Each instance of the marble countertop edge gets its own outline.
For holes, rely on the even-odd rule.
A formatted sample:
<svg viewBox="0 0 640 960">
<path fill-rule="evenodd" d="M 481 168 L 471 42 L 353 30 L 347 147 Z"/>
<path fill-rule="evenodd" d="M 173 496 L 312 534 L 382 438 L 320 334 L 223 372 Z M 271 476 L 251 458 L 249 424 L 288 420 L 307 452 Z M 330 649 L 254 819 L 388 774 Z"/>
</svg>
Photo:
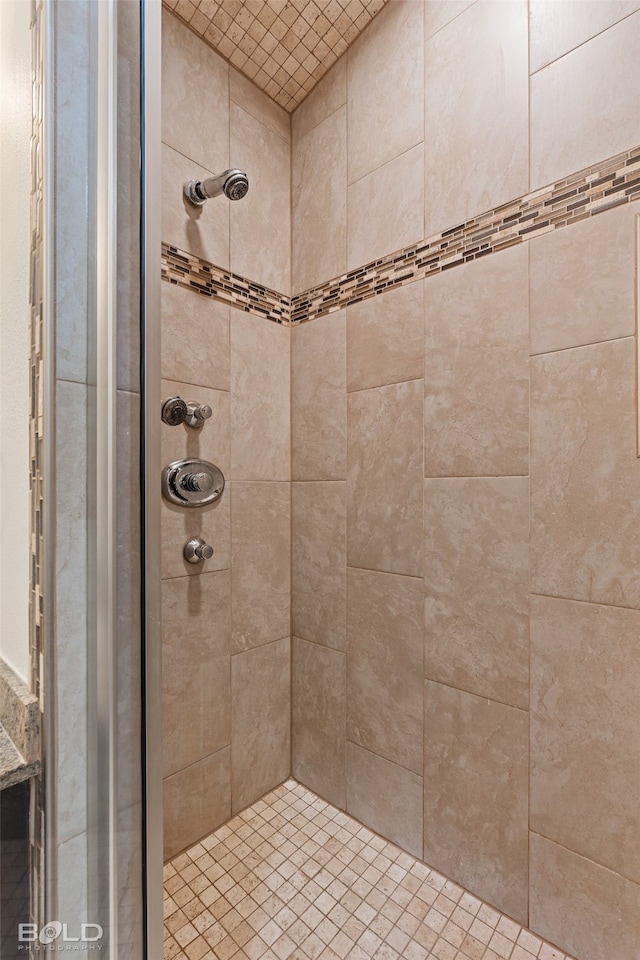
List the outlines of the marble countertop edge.
<svg viewBox="0 0 640 960">
<path fill-rule="evenodd" d="M 0 725 L 0 790 L 13 786 L 30 778 L 38 773 L 40 768 L 40 761 L 37 760 L 27 763 L 17 749 L 2 725 Z"/>
</svg>

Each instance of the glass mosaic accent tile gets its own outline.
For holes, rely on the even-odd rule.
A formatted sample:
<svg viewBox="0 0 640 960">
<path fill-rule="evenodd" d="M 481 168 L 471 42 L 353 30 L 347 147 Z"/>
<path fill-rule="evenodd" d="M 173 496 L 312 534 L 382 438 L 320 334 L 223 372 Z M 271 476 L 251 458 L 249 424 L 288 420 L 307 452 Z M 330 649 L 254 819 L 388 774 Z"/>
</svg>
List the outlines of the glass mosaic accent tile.
<svg viewBox="0 0 640 960">
<path fill-rule="evenodd" d="M 293 297 L 269 289 L 166 244 L 162 248 L 162 275 L 164 279 L 225 302 L 247 312 L 286 324 L 303 322 L 332 313 L 400 286 L 420 280 L 570 225 L 640 198 L 640 147 L 636 147 L 541 189 L 482 214 L 431 237 L 359 267 Z"/>
<path fill-rule="evenodd" d="M 367 828 L 291 779 L 167 864 L 164 873 L 164 960 L 420 960 L 572 960 L 568 956 Z"/>
</svg>

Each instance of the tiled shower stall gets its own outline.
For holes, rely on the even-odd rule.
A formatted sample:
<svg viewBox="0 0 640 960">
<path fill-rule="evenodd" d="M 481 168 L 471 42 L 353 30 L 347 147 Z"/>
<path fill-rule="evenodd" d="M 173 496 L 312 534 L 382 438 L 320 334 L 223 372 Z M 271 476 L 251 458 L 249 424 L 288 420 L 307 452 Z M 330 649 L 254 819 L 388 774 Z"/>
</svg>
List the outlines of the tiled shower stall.
<svg viewBox="0 0 640 960">
<path fill-rule="evenodd" d="M 640 182 L 640 4 L 391 0 L 292 115 L 284 111 L 167 9 L 163 19 L 162 393 L 210 404 L 214 415 L 199 432 L 163 425 L 163 462 L 199 455 L 219 465 L 229 482 L 221 501 L 197 511 L 162 504 L 165 858 L 174 859 L 292 776 L 316 795 L 527 928 L 583 960 L 637 960 L 640 937 L 640 710 L 637 644 L 640 627 L 640 572 L 636 372 L 636 268 Z M 182 200 L 182 183 L 229 167 L 247 170 L 251 190 L 238 204 L 215 200 L 195 211 Z M 182 561 L 182 544 L 196 534 L 216 549 L 203 568 Z"/>
</svg>

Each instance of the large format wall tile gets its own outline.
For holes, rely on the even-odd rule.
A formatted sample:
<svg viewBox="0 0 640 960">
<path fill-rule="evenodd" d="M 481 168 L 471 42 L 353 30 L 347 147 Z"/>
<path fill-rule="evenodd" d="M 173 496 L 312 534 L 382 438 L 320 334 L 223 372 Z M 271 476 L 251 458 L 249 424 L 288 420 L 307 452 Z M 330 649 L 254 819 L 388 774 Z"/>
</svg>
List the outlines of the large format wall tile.
<svg viewBox="0 0 640 960">
<path fill-rule="evenodd" d="M 599 865 L 533 833 L 530 837 L 531 872 L 530 887 L 530 926 L 533 931 L 555 942 L 581 960 L 638 960 L 638 931 L 640 927 L 640 887 Z"/>
<path fill-rule="evenodd" d="M 347 573 L 348 592 L 347 633 L 347 736 L 353 742 L 420 775 L 423 763 L 423 642 L 424 632 L 422 618 L 423 588 L 422 579 L 397 576 L 365 570 L 349 569 Z"/>
<path fill-rule="evenodd" d="M 347 742 L 347 811 L 372 829 L 417 857 L 422 857 L 423 822 L 422 817 L 422 777 L 406 769 L 352 743 Z"/>
<path fill-rule="evenodd" d="M 289 292 L 290 288 L 290 265 L 291 243 L 290 228 L 291 188 L 290 165 L 291 155 L 289 142 L 235 103 L 231 103 L 230 115 L 231 165 L 247 172 L 250 189 L 242 200 L 230 203 L 230 259 L 234 272 L 279 291 Z M 217 211 L 215 206 L 207 212 L 213 217 Z"/>
<path fill-rule="evenodd" d="M 215 503 L 196 509 L 190 509 L 168 502 L 163 498 L 161 508 L 161 533 L 162 579 L 187 576 L 196 576 L 204 572 L 226 569 L 230 566 L 231 559 L 230 536 L 230 490 L 228 485 L 221 498 Z M 214 556 L 201 565 L 189 563 L 184 559 L 183 552 L 185 542 L 194 537 L 200 537 L 214 548 Z"/>
<path fill-rule="evenodd" d="M 425 150 L 426 180 L 425 184 L 426 236 L 445 230 L 478 214 L 528 192 L 528 71 L 527 0 L 512 0 L 508 3 L 488 1 L 472 5 L 425 42 Z"/>
<path fill-rule="evenodd" d="M 205 179 L 216 172 L 202 167 L 167 145 L 162 144 L 162 241 L 222 267 L 229 267 L 229 204 L 216 200 L 219 205 L 212 208 L 215 200 L 200 207 L 191 204 L 183 197 L 183 183 L 191 179 Z"/>
<path fill-rule="evenodd" d="M 231 321 L 231 473 L 233 480 L 288 480 L 290 475 L 290 332 L 288 328 L 254 317 L 244 315 L 234 309 Z"/>
<path fill-rule="evenodd" d="M 618 23 L 544 69 L 534 74 L 531 81 L 531 189 L 535 189 L 625 150 L 640 142 L 640 58 L 636 55 L 640 42 L 640 11 Z"/>
<path fill-rule="evenodd" d="M 635 334 L 635 286 L 634 281 L 637 225 L 634 218 L 640 210 L 639 204 L 616 209 L 583 221 L 567 230 L 556 230 L 530 242 L 530 311 L 531 353 L 538 354 L 605 340 L 631 336 Z"/>
<path fill-rule="evenodd" d="M 348 565 L 412 576 L 422 576 L 422 380 L 350 393 L 348 399 L 347 555 Z"/>
<path fill-rule="evenodd" d="M 348 135 L 348 177 L 350 184 L 421 142 L 424 136 L 423 94 L 423 4 L 404 0 L 388 4 L 368 27 L 367 32 L 354 43 L 347 53 L 349 126 Z"/>
<path fill-rule="evenodd" d="M 229 120 L 229 66 L 225 61 L 183 24 L 163 9 L 162 26 L 162 140 L 193 161 L 218 174 L 229 166 L 228 124 Z"/>
<path fill-rule="evenodd" d="M 612 25 L 640 8 L 640 0 L 610 0 L 595 2 L 588 0 L 580 2 L 573 0 L 530 0 L 530 71 L 533 73 L 594 37 Z"/>
<path fill-rule="evenodd" d="M 429 279 L 425 284 L 425 477 L 526 475 L 528 471 L 529 421 L 528 415 L 528 252 L 525 246 L 510 249 Z"/>
<path fill-rule="evenodd" d="M 205 386 L 219 390 L 229 390 L 229 307 L 170 283 L 162 283 L 162 313 L 161 358 L 162 376 L 168 379 Z"/>
<path fill-rule="evenodd" d="M 414 282 L 347 308 L 347 386 L 350 391 L 402 382 L 423 377 L 424 351 L 424 325 L 423 282 Z"/>
<path fill-rule="evenodd" d="M 226 747 L 212 755 L 180 771 L 163 781 L 164 847 L 164 860 L 168 860 L 184 849 L 192 845 L 229 819 L 231 813 L 230 780 L 230 748 Z"/>
<path fill-rule="evenodd" d="M 426 680 L 425 687 L 425 720 L 424 817 L 425 827 L 424 860 L 521 923 L 527 922 L 528 847 L 528 718 L 525 712 Z"/>
<path fill-rule="evenodd" d="M 291 140 L 291 118 L 289 113 L 281 107 L 265 93 L 240 72 L 232 67 L 229 68 L 229 93 L 231 102 L 236 104 L 275 133 L 289 144 Z"/>
<path fill-rule="evenodd" d="M 211 406 L 212 416 L 199 428 L 193 428 L 184 423 L 173 427 L 161 422 L 161 456 L 163 466 L 174 460 L 181 458 L 201 458 L 215 463 L 228 480 L 230 465 L 230 435 L 229 426 L 230 410 L 229 395 L 227 391 L 216 390 L 179 381 L 162 379 L 161 383 L 162 399 L 178 396 L 187 401 L 195 401 Z"/>
<path fill-rule="evenodd" d="M 292 150 L 292 291 L 297 293 L 337 276 L 346 271 L 347 188 L 346 181 L 346 141 L 347 119 L 346 107 L 341 107 L 294 144 Z"/>
<path fill-rule="evenodd" d="M 528 706 L 529 623 L 529 568 L 528 559 L 529 487 L 527 478 L 502 478 L 438 479 L 425 481 L 425 568 L 425 677 L 524 709 Z"/>
<path fill-rule="evenodd" d="M 334 314 L 293 328 L 291 332 L 292 365 L 291 380 L 292 479 L 297 480 L 346 480 L 346 355 L 345 310 Z"/>
<path fill-rule="evenodd" d="M 333 804 L 343 808 L 346 804 L 345 754 L 345 654 L 294 637 L 292 655 L 292 765 L 295 778 Z"/>
<path fill-rule="evenodd" d="M 166 777 L 231 743 L 230 658 L 230 571 L 204 573 L 201 577 L 185 577 L 164 581 L 162 585 L 163 681 L 163 769 Z"/>
<path fill-rule="evenodd" d="M 232 652 L 236 653 L 288 636 L 290 632 L 290 493 L 289 483 L 246 483 L 235 481 L 231 484 L 232 510 Z"/>
<path fill-rule="evenodd" d="M 424 220 L 422 204 L 424 195 L 423 144 L 421 143 L 348 186 L 347 195 L 347 268 L 350 270 L 418 241 L 424 238 Z"/>
<path fill-rule="evenodd" d="M 292 142 L 296 143 L 310 131 L 345 104 L 347 100 L 347 78 L 346 57 L 341 57 L 317 84 L 303 102 L 294 112 L 291 116 Z"/>
<path fill-rule="evenodd" d="M 444 27 L 448 23 L 467 9 L 475 0 L 425 0 L 424 4 L 425 14 L 425 22 L 424 26 L 425 34 L 425 39 L 428 39 Z"/>
<path fill-rule="evenodd" d="M 238 812 L 285 780 L 290 771 L 290 644 L 288 637 L 232 657 L 232 813 Z"/>
<path fill-rule="evenodd" d="M 640 664 L 636 653 L 640 629 L 640 611 L 547 598 L 534 598 L 532 608 L 531 829 L 571 850 L 600 863 L 640 884 L 640 821 L 637 813 L 640 793 L 640 698 Z"/>
<path fill-rule="evenodd" d="M 304 482 L 292 484 L 292 632 L 301 638 L 341 650 L 345 649 L 346 618 L 346 482 Z"/>
<path fill-rule="evenodd" d="M 637 534 L 640 521 L 640 462 L 636 455 L 635 340 L 628 338 L 532 358 L 531 423 L 531 546 L 532 591 L 536 593 L 632 607 L 640 607 L 640 541 Z"/>
</svg>

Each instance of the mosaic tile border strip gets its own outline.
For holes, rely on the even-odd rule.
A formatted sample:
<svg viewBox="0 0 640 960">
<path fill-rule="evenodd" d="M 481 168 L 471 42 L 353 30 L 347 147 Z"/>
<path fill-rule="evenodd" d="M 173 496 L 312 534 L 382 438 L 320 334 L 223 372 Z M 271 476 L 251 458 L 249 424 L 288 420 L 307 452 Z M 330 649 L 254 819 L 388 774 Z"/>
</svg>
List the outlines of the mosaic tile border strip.
<svg viewBox="0 0 640 960">
<path fill-rule="evenodd" d="M 518 199 L 507 203 L 441 233 L 360 267 L 291 298 L 225 270 L 166 244 L 162 248 L 162 274 L 164 279 L 190 288 L 250 313 L 281 323 L 296 324 L 333 313 L 348 306 L 377 296 L 388 290 L 414 282 L 540 236 L 640 198 L 640 150 L 638 146 Z"/>
<path fill-rule="evenodd" d="M 382 960 L 572 960 L 556 948 L 296 782 L 289 780 L 164 866 L 164 960 Z"/>
<path fill-rule="evenodd" d="M 30 651 L 30 691 L 37 698 L 39 729 L 43 729 L 42 699 L 41 694 L 43 651 L 45 634 L 43 570 L 45 554 L 44 541 L 44 438 L 45 434 L 44 415 L 44 233 L 45 188 L 44 177 L 44 98 L 46 65 L 45 0 L 31 0 L 31 58 L 33 97 L 31 148 L 31 173 L 32 179 L 30 220 L 31 240 L 30 315 L 30 526 L 31 555 L 29 617 Z M 31 811 L 30 872 L 31 920 L 40 927 L 45 920 L 45 778 L 42 769 L 31 781 Z"/>
<path fill-rule="evenodd" d="M 288 324 L 290 320 L 290 298 L 253 281 L 247 279 L 167 244 L 162 242 L 162 278 L 172 283 L 185 286 L 207 296 L 241 310 L 280 323 Z"/>
</svg>

